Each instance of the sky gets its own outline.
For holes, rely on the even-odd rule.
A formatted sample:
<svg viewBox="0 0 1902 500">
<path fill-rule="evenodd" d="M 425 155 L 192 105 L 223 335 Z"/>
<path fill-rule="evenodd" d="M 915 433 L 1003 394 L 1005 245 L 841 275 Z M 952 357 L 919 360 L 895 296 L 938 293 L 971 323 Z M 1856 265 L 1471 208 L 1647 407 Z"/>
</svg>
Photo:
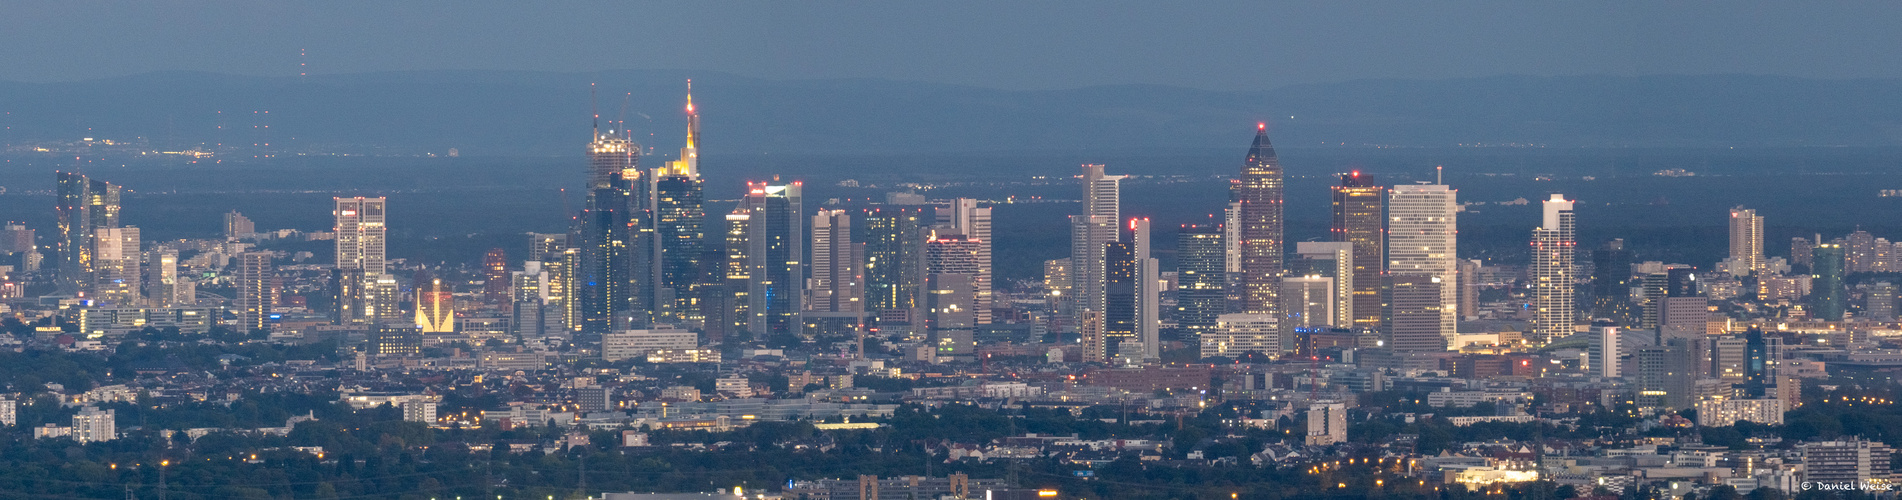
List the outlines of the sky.
<svg viewBox="0 0 1902 500">
<path fill-rule="evenodd" d="M 0 28 L 0 80 L 46 82 L 97 79 L 173 69 L 272 76 L 414 70 L 475 69 L 580 72 L 614 69 L 712 70 L 766 79 L 880 78 L 1024 90 L 1123 84 L 1157 84 L 1216 90 L 1264 90 L 1290 85 L 1376 78 L 1435 79 L 1517 75 L 1765 74 L 1828 79 L 1902 77 L 1902 2 L 1804 1 L 1208 1 L 1204 2 L 963 0 L 944 2 L 716 1 L 668 2 L 628 1 L 203 1 L 129 2 L 15 0 L 6 2 Z"/>
</svg>

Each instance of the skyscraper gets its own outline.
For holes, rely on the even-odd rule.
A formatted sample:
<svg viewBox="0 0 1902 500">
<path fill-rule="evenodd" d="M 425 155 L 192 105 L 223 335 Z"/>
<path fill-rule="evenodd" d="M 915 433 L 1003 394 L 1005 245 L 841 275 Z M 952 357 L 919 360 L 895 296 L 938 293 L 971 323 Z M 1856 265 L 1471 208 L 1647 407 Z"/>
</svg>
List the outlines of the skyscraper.
<svg viewBox="0 0 1902 500">
<path fill-rule="evenodd" d="M 1823 243 L 1815 246 L 1813 252 L 1811 306 L 1811 313 L 1814 318 L 1832 321 L 1842 320 L 1845 312 L 1845 289 L 1844 282 L 1846 257 L 1844 245 L 1833 243 Z"/>
<path fill-rule="evenodd" d="M 1332 235 L 1334 241 L 1351 243 L 1354 249 L 1352 292 L 1354 298 L 1352 328 L 1359 330 L 1380 329 L 1382 320 L 1381 278 L 1385 261 L 1384 206 L 1387 190 L 1373 183 L 1372 178 L 1356 171 L 1340 175 L 1340 185 L 1333 187 L 1333 214 Z M 1417 194 L 1422 210 L 1437 209 L 1432 200 Z M 1437 255 L 1443 253 L 1427 250 L 1418 252 L 1420 259 L 1409 259 L 1410 263 L 1424 258 L 1427 253 Z M 1432 235 L 1419 235 L 1422 240 L 1431 239 Z M 1450 200 L 1450 192 L 1445 197 Z"/>
<path fill-rule="evenodd" d="M 1329 309 L 1332 316 L 1318 323 L 1340 328 L 1348 328 L 1353 324 L 1357 302 L 1353 293 L 1355 278 L 1355 244 L 1347 242 L 1296 242 L 1296 253 L 1303 258 L 1302 269 L 1293 270 L 1304 275 L 1328 277 L 1332 279 L 1332 303 Z M 1284 338 L 1292 339 L 1291 332 L 1284 330 Z"/>
<path fill-rule="evenodd" d="M 1240 284 L 1242 288 L 1242 313 L 1273 315 L 1278 305 L 1276 297 L 1282 275 L 1284 232 L 1284 184 L 1283 173 L 1271 144 L 1265 133 L 1265 124 L 1261 124 L 1242 168 L 1238 191 L 1239 211 L 1239 228 L 1242 256 Z M 1378 266 L 1379 256 L 1372 261 Z"/>
<path fill-rule="evenodd" d="M 1702 338 L 1705 334 L 1709 301 L 1702 291 L 1695 270 L 1690 268 L 1676 268 L 1667 271 L 1667 285 L 1665 294 L 1658 303 L 1658 325 L 1660 338 Z"/>
<path fill-rule="evenodd" d="M 1865 297 L 1865 314 L 1875 321 L 1895 321 L 1895 316 L 1897 289 L 1895 285 L 1886 281 L 1882 281 L 1871 285 Z"/>
<path fill-rule="evenodd" d="M 1161 322 L 1160 300 L 1162 284 L 1159 259 L 1153 258 L 1153 239 L 1150 218 L 1131 218 L 1128 225 L 1129 230 L 1127 240 L 1131 243 L 1133 252 L 1132 260 L 1135 265 L 1136 317 L 1135 339 L 1143 344 L 1141 361 L 1160 361 L 1159 331 Z"/>
<path fill-rule="evenodd" d="M 250 252 L 239 255 L 238 272 L 235 282 L 238 296 L 234 304 L 240 330 L 247 332 L 264 328 L 270 311 L 274 306 L 272 252 Z"/>
<path fill-rule="evenodd" d="M 1390 328 L 1392 340 L 1391 347 L 1396 351 L 1427 352 L 1446 350 L 1451 338 L 1443 323 L 1444 289 L 1449 288 L 1447 281 L 1437 275 L 1412 273 L 1396 273 L 1391 277 L 1392 285 L 1391 309 L 1393 318 Z"/>
<path fill-rule="evenodd" d="M 1183 226 L 1177 236 L 1177 305 L 1175 318 L 1178 325 L 1192 332 L 1202 332 L 1215 328 L 1218 317 L 1226 311 L 1226 245 L 1223 226 L 1216 224 Z"/>
<path fill-rule="evenodd" d="M 1532 231 L 1531 247 L 1532 257 L 1529 273 L 1532 283 L 1531 295 L 1533 312 L 1531 344 L 1543 344 L 1573 334 L 1575 303 L 1574 298 L 1575 222 L 1573 210 L 1575 202 L 1564 199 L 1563 194 L 1553 194 L 1543 205 L 1542 225 Z"/>
<path fill-rule="evenodd" d="M 386 272 L 386 197 L 355 197 L 351 198 L 335 197 L 334 202 L 336 268 L 362 270 L 366 275 L 375 276 Z"/>
<path fill-rule="evenodd" d="M 937 208 L 937 224 L 951 228 L 951 232 L 962 235 L 978 242 L 978 269 L 972 280 L 975 291 L 975 310 L 976 324 L 988 324 L 992 322 L 993 283 L 992 254 L 991 207 L 977 207 L 977 200 L 968 198 L 956 198 L 951 200 L 949 206 Z"/>
<path fill-rule="evenodd" d="M 1157 263 L 1150 256 L 1151 241 L 1149 218 L 1130 219 L 1126 236 L 1117 241 L 1106 243 L 1104 253 L 1104 331 L 1106 348 L 1111 352 L 1139 361 L 1160 358 L 1156 335 L 1159 324 Z"/>
<path fill-rule="evenodd" d="M 574 241 L 579 254 L 575 269 L 574 294 L 578 303 L 579 316 L 578 332 L 593 334 L 606 334 L 628 325 L 615 320 L 633 315 L 632 291 L 635 279 L 628 254 L 630 250 L 627 185 L 618 172 L 605 181 L 595 183 L 589 191 L 587 207 L 580 212 L 574 223 Z"/>
<path fill-rule="evenodd" d="M 1086 310 L 1104 310 L 1104 245 L 1118 239 L 1120 209 L 1120 182 L 1125 176 L 1104 174 L 1104 165 L 1087 164 L 1082 166 L 1081 182 L 1082 188 L 1082 206 L 1079 214 L 1072 216 L 1071 255 L 1070 259 L 1073 265 L 1072 279 L 1077 299 L 1076 307 Z"/>
<path fill-rule="evenodd" d="M 589 169 L 588 186 L 607 181 L 611 176 L 620 175 L 624 172 L 638 169 L 641 152 L 641 145 L 631 140 L 625 130 L 618 131 L 611 129 L 603 133 L 599 127 L 599 116 L 597 113 L 591 141 L 588 146 Z"/>
<path fill-rule="evenodd" d="M 865 246 L 866 304 L 869 311 L 881 311 L 922 307 L 918 294 L 924 283 L 926 264 L 924 251 L 925 229 L 929 222 L 923 209 L 913 207 L 886 207 L 867 208 L 863 214 Z"/>
<path fill-rule="evenodd" d="M 193 302 L 190 297 L 180 297 L 180 291 L 178 269 L 178 251 L 168 248 L 160 247 L 146 252 L 144 268 L 146 273 L 144 291 L 148 304 L 154 307 L 170 307 Z"/>
<path fill-rule="evenodd" d="M 717 342 L 739 334 L 760 335 L 767 330 L 764 312 L 767 308 L 763 297 L 754 293 L 753 282 L 764 273 L 764 257 L 759 255 L 753 243 L 756 239 L 754 226 L 759 224 L 752 210 L 738 208 L 724 217 L 726 222 L 724 265 L 720 276 L 723 292 L 716 297 L 709 297 L 707 303 L 724 303 L 724 306 L 706 314 L 707 332 L 709 342 Z"/>
<path fill-rule="evenodd" d="M 764 321 L 765 330 L 752 330 L 753 335 L 798 335 L 802 333 L 801 311 L 805 270 L 805 217 L 802 209 L 801 182 L 775 186 L 760 182 L 749 183 L 747 196 L 741 200 L 734 213 L 747 215 L 746 232 L 739 242 L 749 247 L 744 250 L 749 263 L 747 292 L 753 306 L 750 313 Z M 728 242 L 729 247 L 735 242 L 730 235 Z"/>
<path fill-rule="evenodd" d="M 509 293 L 510 282 L 506 254 L 502 248 L 493 248 L 485 253 L 483 265 L 485 273 L 484 299 L 488 304 L 497 305 L 505 305 L 509 303 Z"/>
<path fill-rule="evenodd" d="M 1591 252 L 1592 267 L 1592 313 L 1595 317 L 1609 319 L 1620 326 L 1635 326 L 1643 324 L 1637 305 L 1631 300 L 1632 276 L 1630 251 L 1623 249 L 1623 239 L 1615 239 Z"/>
<path fill-rule="evenodd" d="M 1764 268 L 1763 244 L 1763 220 L 1754 210 L 1738 206 L 1730 210 L 1729 233 L 1729 256 L 1735 269 L 1732 274 L 1736 274 L 1740 271 L 1754 273 Z"/>
<path fill-rule="evenodd" d="M 236 239 L 257 233 L 255 225 L 251 220 L 234 210 L 223 215 L 224 236 L 228 239 Z"/>
<path fill-rule="evenodd" d="M 1395 274 L 1419 274 L 1437 278 L 1441 295 L 1439 332 L 1450 342 L 1456 333 L 1456 324 L 1460 315 L 1459 304 L 1457 249 L 1457 192 L 1442 184 L 1416 185 L 1397 185 L 1392 188 L 1388 232 L 1388 272 Z"/>
<path fill-rule="evenodd" d="M 93 282 L 94 258 L 96 229 L 119 228 L 121 186 L 90 179 L 86 176 L 75 172 L 57 172 L 57 198 L 56 212 L 60 234 L 57 242 L 59 290 L 64 293 L 74 293 L 90 287 Z"/>
<path fill-rule="evenodd" d="M 135 226 L 114 228 L 100 228 L 95 230 L 94 268 L 92 289 L 96 298 L 115 305 L 126 306 L 137 305 L 142 297 L 142 285 L 140 231 Z"/>
<path fill-rule="evenodd" d="M 670 162 L 654 174 L 654 230 L 657 250 L 654 258 L 660 268 L 660 281 L 654 301 L 688 323 L 698 320 L 701 273 L 701 259 L 704 253 L 704 182 L 697 170 L 697 147 L 700 136 L 698 115 L 691 98 L 690 81 L 686 109 L 688 127 L 685 144 L 681 149 L 679 159 Z"/>
<path fill-rule="evenodd" d="M 821 209 L 812 218 L 811 238 L 812 252 L 811 276 L 807 286 L 809 297 L 806 305 L 809 311 L 822 312 L 863 312 L 865 304 L 863 300 L 865 244 L 852 241 L 851 216 L 847 211 L 835 209 Z"/>
</svg>

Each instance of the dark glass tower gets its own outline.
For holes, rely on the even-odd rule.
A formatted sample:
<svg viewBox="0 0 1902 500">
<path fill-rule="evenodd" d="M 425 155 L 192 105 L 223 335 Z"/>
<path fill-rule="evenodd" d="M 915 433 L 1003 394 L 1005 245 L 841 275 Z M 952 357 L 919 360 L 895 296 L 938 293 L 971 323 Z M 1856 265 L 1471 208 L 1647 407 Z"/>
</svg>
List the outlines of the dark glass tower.
<svg viewBox="0 0 1902 500">
<path fill-rule="evenodd" d="M 1219 315 L 1225 312 L 1226 304 L 1225 288 L 1226 280 L 1225 272 L 1226 246 L 1223 226 L 1211 224 L 1184 226 L 1178 234 L 1177 249 L 1177 305 L 1175 320 L 1180 327 L 1195 332 L 1209 331 L 1215 328 Z"/>
<path fill-rule="evenodd" d="M 1340 175 L 1341 184 L 1332 188 L 1333 221 L 1331 228 L 1333 241 L 1351 243 L 1353 258 L 1352 281 L 1353 329 L 1381 329 L 1383 322 L 1382 278 L 1385 260 L 1384 212 L 1386 189 L 1373 183 L 1372 177 L 1354 172 Z"/>
<path fill-rule="evenodd" d="M 1278 294 L 1283 273 L 1284 215 L 1284 175 L 1271 144 L 1265 133 L 1265 125 L 1258 125 L 1258 131 L 1241 171 L 1238 201 L 1240 215 L 1242 312 L 1254 314 L 1274 314 L 1278 308 Z"/>
<path fill-rule="evenodd" d="M 1845 300 L 1844 269 L 1846 254 L 1843 245 L 1834 243 L 1818 244 L 1813 249 L 1811 309 L 1813 317 L 1831 321 L 1838 321 L 1843 319 L 1845 311 Z"/>
<path fill-rule="evenodd" d="M 923 231 L 935 218 L 935 213 L 927 213 L 925 208 L 889 207 L 866 208 L 863 217 L 865 256 L 865 299 L 868 312 L 921 307 L 918 292 L 923 285 L 926 266 Z"/>
<path fill-rule="evenodd" d="M 579 301 L 580 322 L 578 331 L 591 334 L 609 333 L 619 326 L 615 320 L 618 315 L 629 315 L 632 307 L 630 293 L 633 283 L 628 255 L 629 245 L 628 193 L 625 182 L 617 172 L 607 180 L 595 182 L 589 194 L 587 207 L 577 217 L 573 239 L 580 250 L 579 264 L 576 269 L 575 293 Z"/>
<path fill-rule="evenodd" d="M 1591 308 L 1595 317 L 1610 319 L 1618 325 L 1630 327 L 1640 325 L 1638 310 L 1631 301 L 1632 276 L 1630 251 L 1623 249 L 1623 239 L 1615 239 L 1590 253 L 1593 263 Z"/>
<path fill-rule="evenodd" d="M 1104 243 L 1104 337 L 1106 353 L 1115 354 L 1121 342 L 1137 339 L 1138 300 L 1137 269 L 1135 245 L 1127 240 Z"/>
<path fill-rule="evenodd" d="M 57 199 L 56 212 L 60 234 L 57 246 L 59 290 L 64 293 L 75 293 L 91 282 L 94 265 L 94 239 L 96 229 L 120 228 L 119 220 L 121 187 L 117 185 L 90 179 L 86 176 L 75 172 L 57 172 Z"/>
</svg>

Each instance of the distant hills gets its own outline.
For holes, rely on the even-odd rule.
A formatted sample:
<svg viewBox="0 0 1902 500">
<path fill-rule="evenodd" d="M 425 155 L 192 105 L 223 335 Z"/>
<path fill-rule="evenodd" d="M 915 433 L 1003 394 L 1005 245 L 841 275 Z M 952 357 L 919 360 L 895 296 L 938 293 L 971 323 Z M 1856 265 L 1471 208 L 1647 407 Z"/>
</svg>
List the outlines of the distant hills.
<svg viewBox="0 0 1902 500">
<path fill-rule="evenodd" d="M 159 147 L 187 147 L 195 143 L 268 144 L 285 150 L 360 153 L 442 153 L 453 147 L 470 156 L 577 155 L 589 132 L 590 83 L 599 84 L 596 106 L 605 121 L 623 117 L 641 141 L 667 156 L 681 143 L 684 79 L 693 78 L 696 104 L 703 114 L 704 148 L 729 153 L 926 153 L 960 151 L 1134 151 L 1244 147 L 1256 121 L 1267 121 L 1277 145 L 1300 147 L 1535 145 L 1554 147 L 1899 146 L 1902 137 L 1902 80 L 1824 80 L 1742 75 L 1611 77 L 1495 77 L 1451 80 L 1370 80 L 1237 92 L 1126 85 L 1059 90 L 1015 91 L 889 80 L 771 81 L 710 72 L 652 71 L 557 73 L 487 71 L 423 71 L 277 78 L 174 72 L 67 83 L 0 82 L 1 140 L 16 144 L 39 140 L 146 137 Z"/>
</svg>

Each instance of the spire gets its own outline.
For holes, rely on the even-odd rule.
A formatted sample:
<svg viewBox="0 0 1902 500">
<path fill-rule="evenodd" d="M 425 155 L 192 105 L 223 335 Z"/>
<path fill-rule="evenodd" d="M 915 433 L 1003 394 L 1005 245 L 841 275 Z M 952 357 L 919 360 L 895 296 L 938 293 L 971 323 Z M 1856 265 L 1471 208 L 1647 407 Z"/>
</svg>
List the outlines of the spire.
<svg viewBox="0 0 1902 500">
<path fill-rule="evenodd" d="M 688 128 L 686 140 L 686 147 L 690 150 L 697 150 L 697 144 L 699 123 L 697 113 L 693 103 L 692 96 L 691 79 L 687 79 L 686 112 L 688 116 Z"/>
<path fill-rule="evenodd" d="M 1265 123 L 1258 123 L 1258 130 L 1248 155 L 1247 163 L 1254 164 L 1268 162 L 1275 162 L 1276 156 L 1273 147 L 1265 131 Z"/>
</svg>

